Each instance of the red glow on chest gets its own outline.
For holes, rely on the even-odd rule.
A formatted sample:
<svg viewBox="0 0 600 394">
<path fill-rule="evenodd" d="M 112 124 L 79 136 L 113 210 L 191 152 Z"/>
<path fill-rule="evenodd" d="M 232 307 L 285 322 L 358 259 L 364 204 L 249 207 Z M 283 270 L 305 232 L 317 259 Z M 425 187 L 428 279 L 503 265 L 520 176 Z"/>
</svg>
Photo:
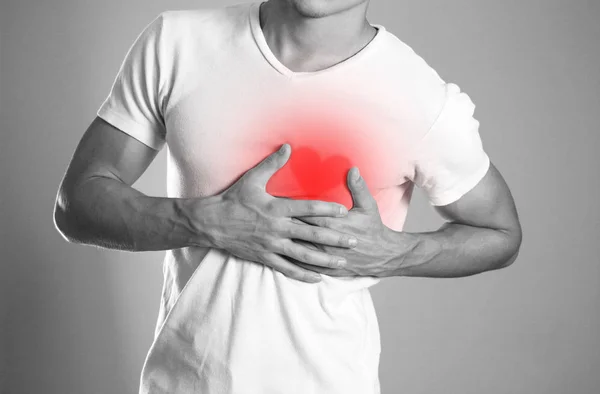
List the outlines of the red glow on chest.
<svg viewBox="0 0 600 394">
<path fill-rule="evenodd" d="M 326 158 L 322 158 L 317 151 L 310 147 L 302 147 L 294 150 L 294 158 L 289 162 L 292 172 L 302 191 L 308 197 L 322 197 L 323 194 L 342 185 L 344 185 L 347 171 L 351 168 L 351 162 L 347 157 L 339 155 L 330 156 Z"/>
<path fill-rule="evenodd" d="M 277 149 L 282 143 L 289 143 L 292 149 L 290 158 L 284 167 L 275 174 L 267 184 L 266 191 L 275 196 L 336 202 L 345 205 L 348 209 L 352 209 L 352 199 L 347 184 L 347 172 L 354 166 L 358 166 L 364 179 L 369 183 L 368 177 L 373 163 L 369 158 L 374 152 L 370 152 L 363 140 L 365 135 L 365 130 L 360 130 L 360 126 L 351 122 L 349 117 L 336 116 L 321 111 L 308 114 L 304 111 L 302 115 L 288 116 L 270 125 L 270 129 L 279 139 L 273 149 Z"/>
</svg>

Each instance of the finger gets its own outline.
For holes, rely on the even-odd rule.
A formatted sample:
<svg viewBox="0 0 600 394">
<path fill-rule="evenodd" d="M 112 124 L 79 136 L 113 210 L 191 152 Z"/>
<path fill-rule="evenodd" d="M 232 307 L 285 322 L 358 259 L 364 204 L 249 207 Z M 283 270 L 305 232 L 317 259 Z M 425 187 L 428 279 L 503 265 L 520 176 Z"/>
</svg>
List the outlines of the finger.
<svg viewBox="0 0 600 394">
<path fill-rule="evenodd" d="M 281 146 L 279 150 L 272 153 L 251 169 L 244 174 L 244 177 L 250 177 L 261 185 L 265 187 L 271 177 L 286 164 L 290 156 L 291 150 L 290 145 L 286 143 Z"/>
<path fill-rule="evenodd" d="M 339 232 L 331 229 L 303 224 L 292 223 L 283 234 L 288 238 L 302 240 L 318 244 L 347 248 L 354 247 L 357 243 L 356 238 L 351 235 Z"/>
<path fill-rule="evenodd" d="M 301 224 L 303 223 L 321 227 L 325 227 L 332 228 L 334 222 L 330 219 L 326 217 L 293 217 L 292 220 L 295 223 Z"/>
<path fill-rule="evenodd" d="M 335 203 L 316 200 L 295 200 L 284 198 L 278 198 L 276 203 L 281 214 L 288 217 L 311 216 L 325 216 L 342 217 L 347 215 L 348 211 L 344 205 Z"/>
<path fill-rule="evenodd" d="M 290 240 L 281 243 L 281 247 L 276 252 L 307 264 L 328 268 L 340 268 L 344 266 L 346 262 L 342 257 L 331 255 L 317 249 L 313 249 Z"/>
<path fill-rule="evenodd" d="M 297 265 L 302 268 L 330 276 L 350 276 L 347 274 L 348 273 L 344 274 L 343 273 L 347 272 L 339 269 L 337 269 L 327 268 L 315 266 L 311 266 L 310 264 L 306 264 L 294 259 L 290 259 L 291 262 Z"/>
<path fill-rule="evenodd" d="M 321 281 L 321 276 L 317 273 L 300 267 L 294 264 L 282 257 L 274 253 L 268 253 L 263 256 L 264 263 L 287 277 L 309 283 L 316 283 Z"/>
<path fill-rule="evenodd" d="M 357 167 L 353 167 L 348 173 L 348 184 L 351 194 L 353 202 L 353 207 L 367 209 L 376 209 L 377 205 L 376 201 L 373 196 L 372 196 L 364 179 L 361 175 Z"/>
</svg>

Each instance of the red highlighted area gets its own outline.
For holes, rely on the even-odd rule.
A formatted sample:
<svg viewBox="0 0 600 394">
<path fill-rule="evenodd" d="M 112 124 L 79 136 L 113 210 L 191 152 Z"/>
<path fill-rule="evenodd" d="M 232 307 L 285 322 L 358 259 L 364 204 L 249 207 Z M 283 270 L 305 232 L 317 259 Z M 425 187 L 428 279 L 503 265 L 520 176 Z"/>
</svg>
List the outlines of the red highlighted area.
<svg viewBox="0 0 600 394">
<path fill-rule="evenodd" d="M 269 119 L 265 134 L 270 141 L 274 141 L 272 151 L 277 150 L 282 143 L 289 143 L 291 147 L 291 155 L 286 165 L 273 176 L 267 184 L 267 192 L 275 196 L 297 199 L 310 199 L 341 203 L 351 210 L 352 200 L 347 184 L 347 173 L 354 165 L 358 167 L 369 188 L 372 176 L 381 166 L 377 164 L 378 150 L 373 144 L 372 131 L 367 130 L 365 125 L 356 121 L 356 117 L 349 113 L 340 113 L 339 108 L 334 111 L 328 111 L 324 108 L 311 108 L 292 114 L 280 113 L 276 119 Z"/>
<path fill-rule="evenodd" d="M 288 163 L 302 191 L 307 198 L 319 198 L 328 192 L 344 184 L 346 179 L 346 173 L 351 167 L 351 163 L 348 158 L 340 155 L 331 156 L 325 159 L 321 158 L 316 150 L 309 147 L 303 147 L 295 150 L 293 159 Z"/>
</svg>

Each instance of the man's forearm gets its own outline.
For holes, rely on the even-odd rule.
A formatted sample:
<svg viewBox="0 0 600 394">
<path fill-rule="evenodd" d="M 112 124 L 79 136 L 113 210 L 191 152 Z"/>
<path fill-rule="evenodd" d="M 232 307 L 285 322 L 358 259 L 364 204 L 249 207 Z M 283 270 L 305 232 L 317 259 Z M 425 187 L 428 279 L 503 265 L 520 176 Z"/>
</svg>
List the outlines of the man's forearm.
<svg viewBox="0 0 600 394">
<path fill-rule="evenodd" d="M 415 246 L 410 253 L 399 252 L 399 257 L 391 262 L 390 266 L 394 276 L 429 277 L 463 277 L 501 268 L 511 264 L 517 257 L 521 239 L 517 231 L 511 232 L 471 226 L 447 222 L 438 231 L 419 233 L 408 233 L 390 232 L 393 240 L 395 236 L 399 240 L 398 245 L 402 244 L 400 238 L 409 235 L 414 238 Z"/>
<path fill-rule="evenodd" d="M 94 177 L 78 185 L 71 192 L 61 191 L 58 198 L 54 216 L 56 225 L 63 236 L 71 242 L 97 246 L 105 248 L 132 251 L 152 251 L 173 249 L 190 246 L 212 246 L 209 238 L 193 231 L 186 218 L 187 199 L 153 197 L 147 196 L 128 185 L 114 179 L 102 177 Z M 208 197 L 206 203 L 208 208 L 212 201 Z"/>
</svg>

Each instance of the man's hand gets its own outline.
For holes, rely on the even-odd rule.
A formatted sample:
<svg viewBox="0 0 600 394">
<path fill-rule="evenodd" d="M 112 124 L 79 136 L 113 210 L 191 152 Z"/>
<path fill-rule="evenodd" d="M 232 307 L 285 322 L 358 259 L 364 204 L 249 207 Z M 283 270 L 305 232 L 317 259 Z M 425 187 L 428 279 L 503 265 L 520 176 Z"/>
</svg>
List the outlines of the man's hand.
<svg viewBox="0 0 600 394">
<path fill-rule="evenodd" d="M 188 216 L 195 231 L 208 237 L 217 248 L 226 250 L 237 257 L 267 265 L 289 277 L 308 282 L 317 282 L 321 280 L 320 275 L 310 270 L 305 269 L 287 260 L 285 256 L 297 261 L 319 267 L 333 268 L 339 266 L 337 253 L 352 247 L 350 233 L 312 226 L 293 219 L 293 217 L 342 217 L 348 214 L 347 209 L 341 204 L 319 201 L 294 200 L 274 197 L 266 192 L 266 185 L 271 177 L 287 162 L 290 156 L 290 145 L 284 144 L 281 150 L 270 155 L 264 160 L 246 173 L 233 185 L 217 196 L 204 200 L 195 207 L 190 206 Z M 292 239 L 304 240 L 310 243 L 328 245 L 338 248 L 326 251 L 308 247 L 292 241 Z M 204 214 L 193 214 L 196 209 Z"/>
<path fill-rule="evenodd" d="M 311 244 L 300 240 L 296 242 L 312 249 L 334 254 L 344 257 L 348 261 L 342 268 L 330 269 L 319 267 L 311 267 L 298 261 L 293 261 L 297 264 L 311 270 L 332 276 L 371 276 L 380 277 L 391 276 L 395 274 L 394 270 L 402 256 L 410 253 L 416 245 L 416 238 L 410 234 L 406 234 L 400 240 L 397 232 L 391 237 L 393 231 L 384 225 L 381 219 L 376 201 L 369 191 L 364 179 L 360 175 L 357 167 L 348 173 L 348 184 L 353 200 L 353 207 L 345 218 L 303 217 L 295 220 L 340 231 L 344 233 L 353 234 L 358 240 L 357 246 L 351 249 L 342 250 L 328 246 Z M 354 175 L 358 176 L 356 180 L 352 179 Z"/>
</svg>

